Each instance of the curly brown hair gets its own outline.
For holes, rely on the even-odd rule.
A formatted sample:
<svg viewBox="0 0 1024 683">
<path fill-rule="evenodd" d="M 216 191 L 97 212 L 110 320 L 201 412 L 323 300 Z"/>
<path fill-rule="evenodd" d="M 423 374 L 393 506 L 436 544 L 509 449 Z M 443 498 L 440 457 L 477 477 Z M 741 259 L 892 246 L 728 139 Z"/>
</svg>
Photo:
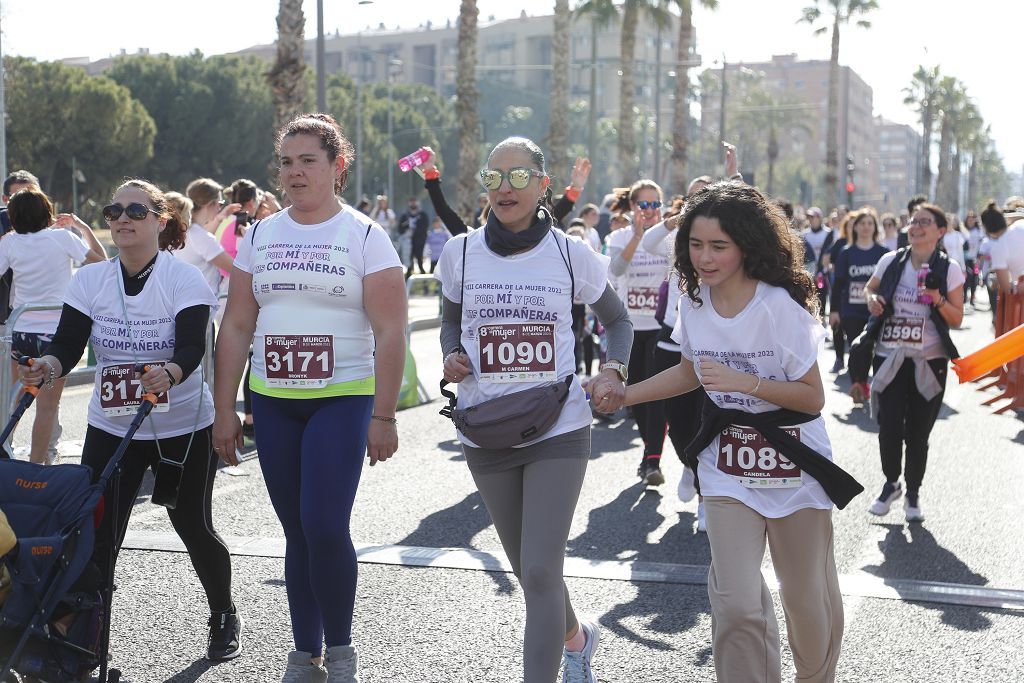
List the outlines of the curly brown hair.
<svg viewBox="0 0 1024 683">
<path fill-rule="evenodd" d="M 748 277 L 785 289 L 798 304 L 815 315 L 817 308 L 817 293 L 811 277 L 803 268 L 804 250 L 802 240 L 789 226 L 783 211 L 756 188 L 737 182 L 716 182 L 688 197 L 680 222 L 676 239 L 674 267 L 680 278 L 680 289 L 698 306 L 704 304 L 699 296 L 700 284 L 698 273 L 690 258 L 689 243 L 693 222 L 698 216 L 718 220 L 721 228 L 742 252 L 744 271 Z"/>
<path fill-rule="evenodd" d="M 339 194 L 345 189 L 350 169 L 355 158 L 356 151 L 336 120 L 327 113 L 305 113 L 296 117 L 282 127 L 277 133 L 275 141 L 275 154 L 280 157 L 282 143 L 286 137 L 304 134 L 318 138 L 321 148 L 327 152 L 328 160 L 333 163 L 340 155 L 344 160 L 344 168 L 335 182 L 335 193 Z"/>
</svg>

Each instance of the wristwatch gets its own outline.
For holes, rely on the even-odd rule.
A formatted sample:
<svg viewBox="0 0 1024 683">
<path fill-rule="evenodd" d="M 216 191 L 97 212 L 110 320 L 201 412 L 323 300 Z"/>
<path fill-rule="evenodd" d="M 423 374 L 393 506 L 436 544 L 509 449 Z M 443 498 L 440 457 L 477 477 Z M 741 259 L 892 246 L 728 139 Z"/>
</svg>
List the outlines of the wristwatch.
<svg viewBox="0 0 1024 683">
<path fill-rule="evenodd" d="M 628 367 L 624 364 L 618 361 L 610 360 L 601 365 L 601 370 L 610 369 L 614 370 L 619 376 L 623 383 L 627 382 L 628 378 Z"/>
</svg>

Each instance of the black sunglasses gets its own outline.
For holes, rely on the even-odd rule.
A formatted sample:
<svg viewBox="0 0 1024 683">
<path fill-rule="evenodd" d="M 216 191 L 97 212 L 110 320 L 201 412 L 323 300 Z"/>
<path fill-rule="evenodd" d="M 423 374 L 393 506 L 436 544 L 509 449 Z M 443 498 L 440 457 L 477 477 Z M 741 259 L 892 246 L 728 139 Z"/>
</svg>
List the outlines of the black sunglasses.
<svg viewBox="0 0 1024 683">
<path fill-rule="evenodd" d="M 644 210 L 661 208 L 663 202 L 657 201 L 637 201 L 636 203 L 639 209 Z"/>
<path fill-rule="evenodd" d="M 149 213 L 159 216 L 158 212 L 140 203 L 134 202 L 125 207 L 120 204 L 113 204 L 105 206 L 102 210 L 102 214 L 104 219 L 109 222 L 115 222 L 124 212 L 131 220 L 140 221 L 146 218 Z"/>
</svg>

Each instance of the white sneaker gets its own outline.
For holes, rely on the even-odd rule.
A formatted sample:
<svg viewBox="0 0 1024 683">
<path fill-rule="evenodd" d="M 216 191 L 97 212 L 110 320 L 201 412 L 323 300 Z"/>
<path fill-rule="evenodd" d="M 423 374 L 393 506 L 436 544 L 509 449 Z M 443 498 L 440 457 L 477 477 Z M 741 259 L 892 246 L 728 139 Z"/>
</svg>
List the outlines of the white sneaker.
<svg viewBox="0 0 1024 683">
<path fill-rule="evenodd" d="M 695 479 L 693 471 L 688 466 L 684 466 L 684 470 L 679 482 L 677 491 L 679 497 L 682 502 L 688 502 L 696 496 L 697 492 L 695 486 Z"/>
<path fill-rule="evenodd" d="M 888 514 L 892 504 L 902 496 L 903 492 L 901 484 L 898 481 L 893 483 L 887 481 L 883 486 L 880 496 L 873 502 L 869 508 L 870 513 L 877 516 L 883 516 Z"/>
<path fill-rule="evenodd" d="M 704 502 L 698 502 L 696 531 L 700 533 L 707 533 L 705 510 Z"/>
<path fill-rule="evenodd" d="M 333 646 L 326 649 L 324 664 L 327 671 L 327 683 L 359 683 L 358 674 L 358 656 L 354 646 Z"/>
<path fill-rule="evenodd" d="M 908 523 L 923 522 L 925 518 L 919 502 L 918 494 L 908 492 L 904 502 L 905 518 Z"/>
<path fill-rule="evenodd" d="M 328 674 L 327 670 L 322 666 L 311 663 L 312 656 L 309 652 L 294 651 L 288 654 L 287 667 L 280 683 L 326 683 Z"/>
<path fill-rule="evenodd" d="M 597 622 L 587 621 L 579 621 L 579 627 L 584 633 L 586 640 L 583 650 L 577 652 L 563 651 L 563 672 L 562 683 L 597 683 L 597 679 L 593 672 L 591 662 L 600 641 L 600 630 Z"/>
</svg>

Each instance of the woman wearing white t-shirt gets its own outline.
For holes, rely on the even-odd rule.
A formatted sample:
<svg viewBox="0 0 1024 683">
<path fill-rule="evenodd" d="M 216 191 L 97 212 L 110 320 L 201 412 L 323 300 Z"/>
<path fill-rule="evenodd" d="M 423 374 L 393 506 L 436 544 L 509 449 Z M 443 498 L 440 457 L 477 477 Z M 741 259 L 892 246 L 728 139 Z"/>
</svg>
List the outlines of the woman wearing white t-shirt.
<svg viewBox="0 0 1024 683">
<path fill-rule="evenodd" d="M 834 681 L 843 629 L 843 610 L 834 557 L 831 512 L 834 503 L 842 508 L 863 488 L 832 462 L 832 451 L 822 416 L 824 394 L 817 358 L 825 334 L 815 315 L 816 288 L 800 262 L 799 237 L 789 229 L 785 216 L 757 189 L 735 183 L 716 183 L 688 198 L 677 233 L 675 267 L 687 292 L 672 337 L 683 349 L 680 364 L 626 390 L 625 404 L 661 399 L 702 386 L 709 392 L 699 434 L 687 449 L 687 464 L 696 470 L 699 490 L 704 499 L 712 558 L 708 584 L 712 613 L 713 654 L 717 679 L 724 682 L 781 681 L 779 632 L 770 592 L 762 577 L 761 567 L 767 540 L 779 585 L 798 680 L 819 682 Z"/>
<path fill-rule="evenodd" d="M 215 447 L 224 460 L 236 464 L 235 448 L 242 445 L 242 429 L 234 408 L 238 386 L 251 343 L 254 349 L 250 382 L 260 463 L 269 494 L 287 539 L 285 574 L 295 648 L 288 656 L 284 681 L 357 681 L 357 654 L 351 637 L 358 563 L 348 527 L 364 459 L 369 456 L 371 466 L 391 458 L 398 446 L 396 411 L 405 358 L 407 306 L 402 266 L 384 228 L 339 201 L 355 151 L 330 115 L 310 113 L 291 120 L 278 134 L 276 148 L 280 162 L 280 179 L 292 206 L 255 224 L 240 242 L 223 323 L 217 342 Z"/>
<path fill-rule="evenodd" d="M 119 257 L 83 267 L 75 274 L 63 298 L 65 303 L 53 341 L 31 367 L 21 367 L 22 382 L 51 384 L 75 366 L 90 341 L 97 359 L 96 381 L 89 408 L 82 463 L 90 468 L 96 481 L 128 431 L 145 391 L 159 395 L 160 400 L 133 438 L 122 461 L 119 490 L 106 493 L 117 498 L 118 519 L 105 515 L 97 532 L 94 558 L 106 583 L 112 581 L 114 568 L 109 561 L 111 546 L 116 556 L 146 470 L 156 469 L 156 490 L 176 491 L 176 506 L 167 500 L 169 520 L 184 543 L 206 595 L 211 612 L 207 657 L 212 660 L 230 659 L 239 655 L 241 623 L 231 597 L 231 563 L 227 547 L 213 529 L 211 499 L 217 462 L 211 450 L 212 398 L 201 372 L 196 372 L 205 351 L 206 329 L 215 298 L 196 269 L 166 253 L 181 246 L 186 225 L 168 205 L 162 191 L 146 181 L 133 179 L 119 187 L 104 212 Z M 140 375 L 134 369 L 141 364 L 150 368 Z"/>
<path fill-rule="evenodd" d="M 198 268 L 202 274 L 204 279 L 215 294 L 219 291 L 221 278 L 220 270 L 230 270 L 233 263 L 231 256 L 227 254 L 214 235 L 197 222 L 193 222 L 193 203 L 189 198 L 175 192 L 170 192 L 165 195 L 169 201 L 190 225 L 187 233 L 184 247 L 172 252 L 177 258 Z"/>
<path fill-rule="evenodd" d="M 892 504 L 904 494 L 900 476 L 905 480 L 905 517 L 908 522 L 921 522 L 924 518 L 919 495 L 927 463 L 930 433 L 941 409 L 950 359 L 960 356 L 950 337 L 950 328 L 960 327 L 964 312 L 964 275 L 959 262 L 937 249 L 947 228 L 947 214 L 937 205 L 922 203 L 915 210 L 908 229 L 909 246 L 882 256 L 864 290 L 869 311 L 876 319 L 877 339 L 874 350 L 874 376 L 871 387 L 872 401 L 877 404 L 878 436 L 882 469 L 886 480 L 879 495 L 868 511 L 878 516 L 887 515 Z M 929 270 L 922 283 L 925 265 Z"/>
<path fill-rule="evenodd" d="M 654 375 L 654 353 L 661 327 L 656 317 L 659 291 L 670 265 L 666 257 L 639 248 L 644 233 L 661 220 L 662 190 L 654 181 L 645 179 L 636 182 L 630 187 L 617 190 L 618 198 L 611 211 L 630 210 L 634 220 L 631 226 L 611 233 L 608 237 L 607 255 L 611 258 L 610 270 L 618 295 L 625 305 L 633 325 L 634 332 L 629 369 L 629 383 L 636 383 Z M 653 434 L 661 432 L 660 442 L 664 441 L 664 408 L 641 405 L 632 409 L 644 447 L 637 475 L 646 485 L 657 486 L 663 484 L 665 480 L 660 468 L 661 450 Z"/>
<path fill-rule="evenodd" d="M 623 306 L 607 281 L 608 259 L 592 251 L 580 238 L 568 238 L 554 227 L 552 214 L 541 204 L 551 180 L 545 171 L 543 151 L 527 138 L 509 138 L 495 146 L 479 175 L 491 205 L 485 227 L 447 241 L 435 276 L 441 283 L 444 300 L 441 333 L 445 381 L 459 383 L 457 408 L 464 409 L 533 389 L 568 383 L 568 391 L 553 425 L 534 439 L 506 448 L 483 448 L 459 430 L 467 463 L 524 593 L 527 617 L 523 653 L 523 681 L 551 683 L 557 676 L 560 658 L 565 666 L 565 680 L 593 682 L 591 660 L 600 640 L 597 623 L 577 620 L 562 579 L 566 542 L 590 455 L 592 414 L 576 374 L 571 310 L 574 298 L 591 307 L 607 329 L 609 361 L 589 385 L 598 403 L 615 401 L 622 392 L 630 340 L 629 321 Z"/>
<path fill-rule="evenodd" d="M 91 263 L 106 259 L 106 251 L 88 225 L 72 214 L 61 214 L 54 220 L 53 207 L 48 197 L 38 189 L 29 188 L 14 194 L 7 206 L 13 229 L 0 240 L 0 274 L 10 268 L 13 272 L 11 307 L 15 309 L 26 304 L 61 301 L 72 276 L 73 263 Z M 55 381 L 52 388 L 43 387 L 35 399 L 36 412 L 32 430 L 30 460 L 35 463 L 52 462 L 56 460 L 56 430 L 60 398 L 64 385 L 64 378 Z M 18 355 L 38 357 L 51 340 L 60 319 L 60 310 L 47 311 L 26 311 L 15 321 L 12 336 L 12 351 Z M 85 238 L 79 237 L 72 229 L 77 229 Z"/>
</svg>

